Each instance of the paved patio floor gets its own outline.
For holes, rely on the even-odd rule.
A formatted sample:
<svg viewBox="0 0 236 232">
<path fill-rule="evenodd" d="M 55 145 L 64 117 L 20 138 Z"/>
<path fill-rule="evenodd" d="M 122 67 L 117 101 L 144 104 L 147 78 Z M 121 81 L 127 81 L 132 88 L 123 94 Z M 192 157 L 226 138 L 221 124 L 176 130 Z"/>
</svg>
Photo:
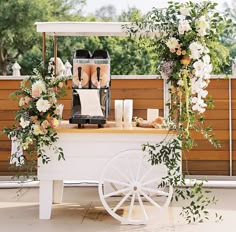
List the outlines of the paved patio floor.
<svg viewBox="0 0 236 232">
<path fill-rule="evenodd" d="M 38 201 L 39 189 L 35 187 L 21 189 L 15 188 L 4 188 L 0 189 L 0 232 L 48 232 L 106 232 L 121 232 L 125 231 L 146 232 L 196 232 L 223 231 L 236 232 L 236 188 L 213 188 L 211 193 L 219 199 L 218 203 L 210 208 L 212 215 L 216 212 L 222 215 L 224 220 L 217 223 L 212 219 L 207 222 L 199 224 L 187 224 L 179 215 L 183 202 L 173 203 L 169 207 L 160 218 L 146 225 L 135 226 L 133 225 L 122 225 L 108 214 L 101 204 L 98 194 L 97 187 L 66 187 L 64 191 L 64 196 L 62 204 L 53 205 L 52 216 L 51 220 L 39 220 L 39 206 Z"/>
</svg>

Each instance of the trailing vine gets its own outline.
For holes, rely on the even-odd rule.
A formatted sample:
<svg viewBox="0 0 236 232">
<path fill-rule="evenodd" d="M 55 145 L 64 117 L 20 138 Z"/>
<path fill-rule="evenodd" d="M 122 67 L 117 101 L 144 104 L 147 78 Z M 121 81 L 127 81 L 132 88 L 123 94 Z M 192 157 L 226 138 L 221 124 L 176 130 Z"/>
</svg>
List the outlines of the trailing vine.
<svg viewBox="0 0 236 232">
<path fill-rule="evenodd" d="M 166 140 L 166 139 L 159 143 L 154 145 L 150 144 L 143 144 L 142 150 L 148 152 L 149 156 L 149 161 L 152 165 L 156 165 L 163 164 L 167 167 L 167 175 L 163 177 L 161 182 L 158 187 L 166 187 L 170 186 L 174 187 L 174 193 L 172 199 L 177 202 L 182 199 L 186 202 L 186 205 L 182 206 L 182 210 L 180 214 L 188 223 L 199 222 L 203 222 L 209 219 L 210 214 L 208 209 L 209 205 L 213 205 L 217 203 L 215 196 L 210 196 L 211 191 L 204 189 L 204 184 L 206 181 L 191 180 L 189 184 L 186 182 L 185 175 L 182 174 L 181 166 L 182 156 L 182 150 L 181 141 L 177 138 L 171 138 L 173 139 Z M 215 220 L 220 221 L 223 219 L 221 215 L 215 213 Z"/>
</svg>

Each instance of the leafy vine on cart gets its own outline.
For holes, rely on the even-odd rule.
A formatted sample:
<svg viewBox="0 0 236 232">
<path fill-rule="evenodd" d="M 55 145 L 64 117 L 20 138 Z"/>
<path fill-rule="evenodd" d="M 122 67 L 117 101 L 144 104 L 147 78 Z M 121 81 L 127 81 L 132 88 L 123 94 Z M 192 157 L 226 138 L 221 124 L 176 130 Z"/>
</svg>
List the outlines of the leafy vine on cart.
<svg viewBox="0 0 236 232">
<path fill-rule="evenodd" d="M 164 164 L 169 170 L 167 176 L 163 178 L 162 186 L 166 186 L 171 185 L 176 186 L 174 199 L 178 200 L 180 198 L 187 200 L 191 200 L 189 206 L 184 206 L 181 214 L 189 222 L 201 222 L 209 218 L 209 212 L 207 208 L 211 203 L 216 204 L 216 197 L 208 197 L 209 191 L 203 189 L 203 181 L 197 181 L 188 188 L 178 188 L 178 186 L 186 186 L 185 178 L 179 170 L 178 163 L 182 159 L 180 151 L 191 150 L 195 144 L 193 137 L 193 131 L 198 132 L 216 148 L 220 147 L 220 142 L 216 139 L 211 127 L 207 126 L 204 121 L 204 114 L 207 108 L 213 108 L 213 101 L 208 95 L 207 88 L 210 82 L 211 73 L 213 69 L 212 60 L 215 54 L 213 44 L 220 41 L 220 37 L 225 30 L 231 30 L 232 20 L 221 14 L 216 10 L 217 3 L 213 3 L 209 1 L 203 1 L 196 3 L 189 1 L 185 3 L 174 2 L 170 1 L 167 8 L 161 9 L 154 8 L 140 20 L 133 23 L 126 28 L 127 33 L 135 37 L 139 37 L 141 41 L 148 38 L 150 42 L 150 46 L 156 51 L 157 57 L 157 70 L 166 83 L 169 87 L 169 98 L 166 104 L 169 110 L 169 114 L 166 120 L 171 128 L 176 131 L 177 139 L 163 142 L 159 144 L 143 144 L 143 150 L 149 151 L 151 165 Z M 217 221 L 223 218 L 217 214 Z"/>
</svg>

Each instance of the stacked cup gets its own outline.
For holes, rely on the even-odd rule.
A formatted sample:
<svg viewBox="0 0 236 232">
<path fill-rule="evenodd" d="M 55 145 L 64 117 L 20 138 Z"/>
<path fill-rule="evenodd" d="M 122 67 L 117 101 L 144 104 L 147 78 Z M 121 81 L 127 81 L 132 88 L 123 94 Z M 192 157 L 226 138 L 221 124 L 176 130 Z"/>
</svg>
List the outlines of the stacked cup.
<svg viewBox="0 0 236 232">
<path fill-rule="evenodd" d="M 122 123 L 124 119 L 124 126 L 127 127 L 132 127 L 133 108 L 133 100 L 131 99 L 126 99 L 124 100 L 115 100 L 115 118 L 116 126 L 118 127 L 122 127 L 123 123 Z"/>
</svg>

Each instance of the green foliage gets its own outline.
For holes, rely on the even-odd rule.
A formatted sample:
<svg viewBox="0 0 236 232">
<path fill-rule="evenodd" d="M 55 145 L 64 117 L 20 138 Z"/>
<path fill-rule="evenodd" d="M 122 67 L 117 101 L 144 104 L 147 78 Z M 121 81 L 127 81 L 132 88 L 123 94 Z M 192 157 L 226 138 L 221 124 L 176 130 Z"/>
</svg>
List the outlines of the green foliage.
<svg viewBox="0 0 236 232">
<path fill-rule="evenodd" d="M 207 181 L 199 181 L 193 180 L 189 182 L 191 183 L 186 183 L 185 176 L 181 172 L 181 152 L 182 148 L 180 140 L 174 138 L 170 138 L 171 135 L 167 135 L 169 136 L 158 144 L 147 144 L 149 143 L 143 145 L 143 150 L 149 152 L 149 161 L 153 165 L 158 165 L 163 164 L 167 169 L 167 176 L 162 177 L 162 181 L 159 186 L 163 188 L 170 186 L 174 187 L 174 194 L 172 199 L 178 202 L 181 198 L 186 203 L 182 206 L 182 210 L 180 214 L 188 223 L 199 222 L 203 222 L 209 219 L 210 214 L 208 208 L 211 205 L 217 204 L 217 199 L 213 196 L 210 195 L 211 191 L 204 189 L 204 183 Z M 215 214 L 216 221 L 222 220 L 222 215 Z"/>
<path fill-rule="evenodd" d="M 41 40 L 41 35 L 36 32 L 35 22 L 39 21 L 62 20 L 70 20 L 74 17 L 71 12 L 71 9 L 74 9 L 74 5 L 77 1 L 77 7 L 80 3 L 84 3 L 84 0 L 80 1 L 68 0 L 37 0 L 25 1 L 19 0 L 9 1 L 1 0 L 0 15 L 0 74 L 5 75 L 11 73 L 10 68 L 14 61 L 19 59 L 23 56 L 22 60 L 27 57 L 26 54 L 31 50 L 30 54 L 35 54 L 34 46 L 38 46 L 40 50 Z M 32 70 L 33 65 L 30 61 L 27 66 Z M 77 8 L 79 12 L 81 8 Z"/>
</svg>

